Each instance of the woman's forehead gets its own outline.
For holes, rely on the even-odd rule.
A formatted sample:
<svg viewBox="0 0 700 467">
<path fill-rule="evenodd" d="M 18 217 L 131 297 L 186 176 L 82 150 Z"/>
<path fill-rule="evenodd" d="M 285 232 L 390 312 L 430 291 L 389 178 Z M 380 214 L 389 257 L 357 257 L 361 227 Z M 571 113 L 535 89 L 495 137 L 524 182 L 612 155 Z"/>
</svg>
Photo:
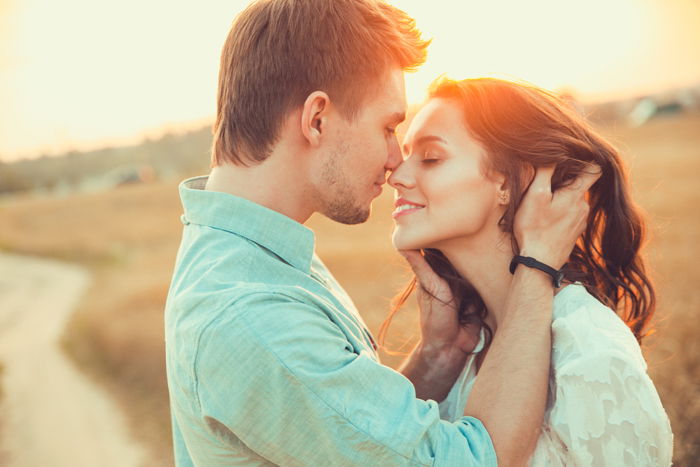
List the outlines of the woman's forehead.
<svg viewBox="0 0 700 467">
<path fill-rule="evenodd" d="M 457 141 L 468 136 L 462 110 L 458 103 L 451 99 L 439 98 L 430 98 L 416 114 L 410 124 L 403 142 L 404 148 L 408 149 L 422 142 L 437 141 L 447 142 L 453 140 Z"/>
</svg>

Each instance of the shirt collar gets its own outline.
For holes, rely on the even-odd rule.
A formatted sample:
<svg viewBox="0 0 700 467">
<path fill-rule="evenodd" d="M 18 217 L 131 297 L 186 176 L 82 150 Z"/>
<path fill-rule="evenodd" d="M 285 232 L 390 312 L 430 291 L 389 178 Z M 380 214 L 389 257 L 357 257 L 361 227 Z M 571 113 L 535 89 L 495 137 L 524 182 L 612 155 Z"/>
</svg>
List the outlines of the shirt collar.
<svg viewBox="0 0 700 467">
<path fill-rule="evenodd" d="M 226 231 L 246 238 L 269 250 L 294 267 L 309 274 L 313 256 L 315 240 L 313 232 L 307 227 L 280 213 L 243 198 L 222 192 L 204 190 L 208 176 L 189 178 L 180 184 L 179 191 L 184 210 L 182 220 L 184 224 L 199 224 Z"/>
</svg>

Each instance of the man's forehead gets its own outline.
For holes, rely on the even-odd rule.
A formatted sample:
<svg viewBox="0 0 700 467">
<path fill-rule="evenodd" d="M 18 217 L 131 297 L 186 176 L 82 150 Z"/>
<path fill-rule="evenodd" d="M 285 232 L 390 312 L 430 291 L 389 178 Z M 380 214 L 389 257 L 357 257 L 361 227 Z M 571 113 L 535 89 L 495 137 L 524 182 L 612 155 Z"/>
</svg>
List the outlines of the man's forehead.
<svg viewBox="0 0 700 467">
<path fill-rule="evenodd" d="M 387 72 L 376 82 L 376 86 L 366 94 L 362 112 L 367 111 L 375 118 L 380 118 L 387 123 L 397 124 L 405 120 L 407 107 L 405 92 L 403 73 L 400 69 L 396 69 Z"/>
<path fill-rule="evenodd" d="M 385 107 L 389 113 L 393 116 L 405 115 L 406 107 L 406 100 L 404 78 L 404 74 L 401 69 L 397 68 L 386 71 L 387 72 L 382 79 L 382 84 L 379 88 L 379 96 L 380 100 L 384 101 Z"/>
<path fill-rule="evenodd" d="M 380 119 L 383 125 L 384 124 L 398 125 L 406 119 L 407 108 L 404 100 L 398 99 L 377 98 L 368 100 L 364 108 L 368 112 L 372 119 Z"/>
</svg>

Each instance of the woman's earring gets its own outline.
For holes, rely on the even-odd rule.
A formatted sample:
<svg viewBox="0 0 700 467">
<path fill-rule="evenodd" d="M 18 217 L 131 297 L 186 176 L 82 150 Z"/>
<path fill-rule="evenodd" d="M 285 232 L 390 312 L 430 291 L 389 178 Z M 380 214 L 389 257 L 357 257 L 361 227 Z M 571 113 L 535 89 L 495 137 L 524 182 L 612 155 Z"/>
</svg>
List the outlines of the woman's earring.
<svg viewBox="0 0 700 467">
<path fill-rule="evenodd" d="M 500 193 L 500 200 L 502 204 L 507 204 L 509 199 L 508 193 L 504 191 Z"/>
</svg>

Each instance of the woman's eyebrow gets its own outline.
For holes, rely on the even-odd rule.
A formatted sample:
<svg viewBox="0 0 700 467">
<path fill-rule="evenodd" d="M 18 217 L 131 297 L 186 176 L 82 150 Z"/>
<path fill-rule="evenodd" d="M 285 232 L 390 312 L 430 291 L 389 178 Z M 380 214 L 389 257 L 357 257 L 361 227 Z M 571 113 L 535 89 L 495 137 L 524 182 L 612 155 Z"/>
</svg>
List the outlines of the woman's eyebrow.
<svg viewBox="0 0 700 467">
<path fill-rule="evenodd" d="M 424 135 L 415 140 L 414 146 L 419 146 L 426 143 L 431 142 L 438 142 L 446 144 L 446 141 L 442 138 L 438 136 L 434 135 Z M 403 149 L 404 153 L 409 153 L 409 148 L 407 144 L 403 144 Z"/>
</svg>

